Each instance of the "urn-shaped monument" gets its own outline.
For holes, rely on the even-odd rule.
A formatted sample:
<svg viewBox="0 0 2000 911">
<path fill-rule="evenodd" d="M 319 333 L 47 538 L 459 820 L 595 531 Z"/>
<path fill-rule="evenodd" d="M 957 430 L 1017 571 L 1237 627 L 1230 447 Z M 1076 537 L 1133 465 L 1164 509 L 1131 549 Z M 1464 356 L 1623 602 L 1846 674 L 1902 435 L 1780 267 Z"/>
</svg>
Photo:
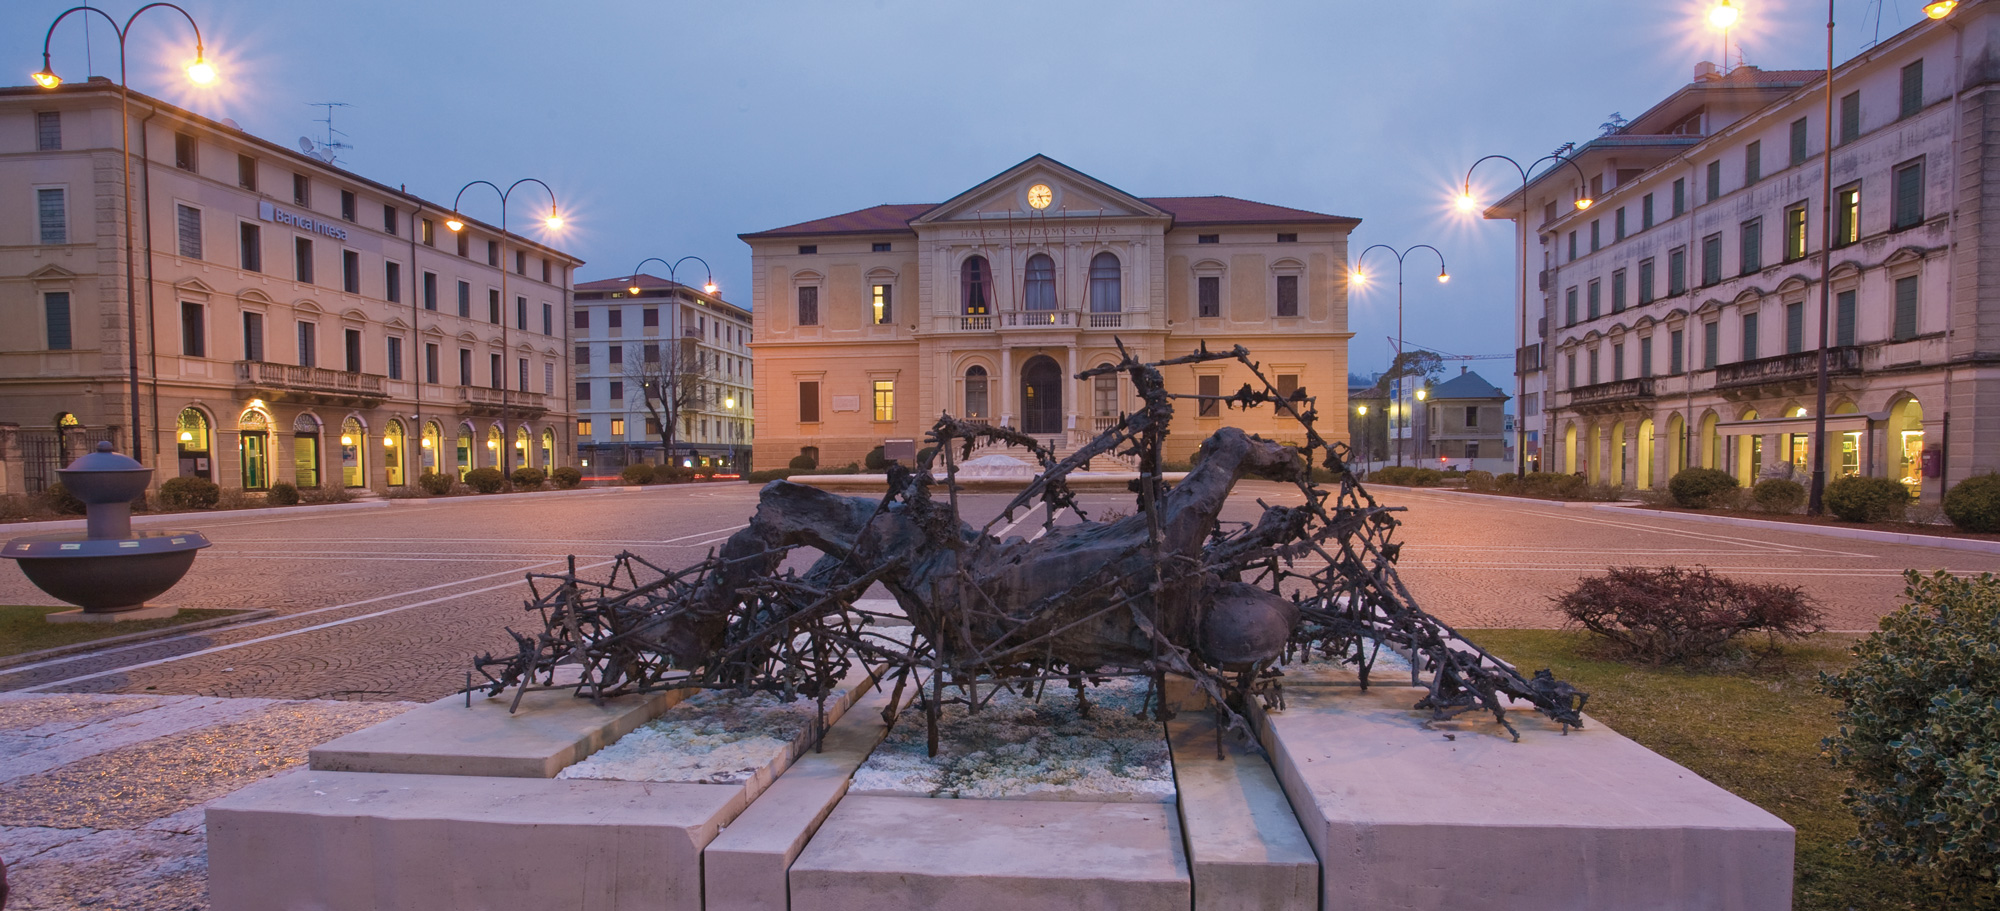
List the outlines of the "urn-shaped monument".
<svg viewBox="0 0 2000 911">
<path fill-rule="evenodd" d="M 86 454 L 57 472 L 66 489 L 86 506 L 86 532 L 71 532 L 11 539 L 0 554 L 16 561 L 27 578 L 49 595 L 83 608 L 83 614 L 94 618 L 115 619 L 145 607 L 145 602 L 172 588 L 190 568 L 198 550 L 211 544 L 201 533 L 189 531 L 132 531 L 131 501 L 145 491 L 154 471 L 126 456 L 113 452 L 110 442 L 100 442 L 95 452 Z"/>
</svg>

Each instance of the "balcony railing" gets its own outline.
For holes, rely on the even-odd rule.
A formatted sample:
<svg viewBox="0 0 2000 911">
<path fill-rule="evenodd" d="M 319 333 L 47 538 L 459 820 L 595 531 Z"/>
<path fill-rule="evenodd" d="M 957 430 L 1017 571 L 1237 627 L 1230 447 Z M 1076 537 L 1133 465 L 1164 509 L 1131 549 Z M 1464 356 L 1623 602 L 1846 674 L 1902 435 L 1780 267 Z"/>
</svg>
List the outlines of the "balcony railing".
<svg viewBox="0 0 2000 911">
<path fill-rule="evenodd" d="M 472 386 L 459 386 L 458 391 L 459 402 L 473 412 L 483 414 L 498 413 L 503 410 L 525 415 L 547 412 L 546 396 L 537 393 Z"/>
<path fill-rule="evenodd" d="M 1119 312 L 1093 312 L 1087 314 L 1087 327 L 1095 329 L 1119 329 L 1125 327 L 1125 313 Z"/>
<path fill-rule="evenodd" d="M 1639 378 L 1575 387 L 1570 390 L 1570 403 L 1571 407 L 1654 398 L 1654 381 L 1650 378 Z"/>
<path fill-rule="evenodd" d="M 1816 350 L 1806 351 L 1716 366 L 1716 387 L 1736 387 L 1790 381 L 1817 380 L 1818 354 Z M 1857 346 L 1827 348 L 1829 375 L 1860 373 L 1862 361 L 1862 349 Z"/>
<path fill-rule="evenodd" d="M 1122 329 L 1137 325 L 1136 314 L 1121 312 L 1082 312 L 1071 310 L 1007 310 L 990 314 L 956 315 L 943 318 L 943 326 L 950 331 L 973 332 L 993 331 L 997 328 L 1013 329 L 1060 328 Z"/>
<path fill-rule="evenodd" d="M 275 393 L 289 393 L 337 398 L 382 398 L 386 396 L 385 378 L 381 376 L 322 368 L 279 364 L 261 361 L 236 361 L 235 368 L 238 383 L 269 390 Z"/>
<path fill-rule="evenodd" d="M 1003 324 L 1006 328 L 1026 327 L 1030 328 L 1051 327 L 1066 328 L 1075 326 L 1077 314 L 1073 311 L 1061 310 L 1020 310 L 1002 312 Z"/>
</svg>

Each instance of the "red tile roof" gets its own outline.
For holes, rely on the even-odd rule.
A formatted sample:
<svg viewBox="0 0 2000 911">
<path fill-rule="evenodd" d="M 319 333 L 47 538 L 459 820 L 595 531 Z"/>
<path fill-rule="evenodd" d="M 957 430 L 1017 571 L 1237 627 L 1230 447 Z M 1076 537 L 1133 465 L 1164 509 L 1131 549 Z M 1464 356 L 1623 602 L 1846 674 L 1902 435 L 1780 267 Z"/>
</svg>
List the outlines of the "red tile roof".
<svg viewBox="0 0 2000 911">
<path fill-rule="evenodd" d="M 1267 204 L 1226 196 L 1147 198 L 1143 201 L 1173 215 L 1177 226 L 1245 224 L 1359 224 L 1359 219 Z M 934 208 L 938 204 L 886 204 L 760 232 L 739 235 L 743 240 L 853 234 L 912 233 L 908 223 Z"/>
<path fill-rule="evenodd" d="M 671 289 L 677 287 L 700 293 L 698 287 L 676 282 L 641 272 L 635 279 L 631 276 L 590 281 L 575 284 L 574 291 L 592 291 L 605 290 L 622 291 L 635 284 L 644 289 Z"/>
</svg>

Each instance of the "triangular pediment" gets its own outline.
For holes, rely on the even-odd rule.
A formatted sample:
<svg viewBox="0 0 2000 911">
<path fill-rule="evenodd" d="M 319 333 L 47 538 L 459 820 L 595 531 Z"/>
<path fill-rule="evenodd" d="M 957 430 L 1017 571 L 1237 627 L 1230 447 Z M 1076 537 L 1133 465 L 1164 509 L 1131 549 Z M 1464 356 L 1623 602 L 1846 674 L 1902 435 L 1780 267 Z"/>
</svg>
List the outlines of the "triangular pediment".
<svg viewBox="0 0 2000 911">
<path fill-rule="evenodd" d="M 994 218 L 1085 217 L 1129 217 L 1171 219 L 1169 214 L 1137 197 L 1039 153 L 944 202 L 909 222 L 913 227 L 963 221 L 990 222 Z M 1030 190 L 1045 186 L 1050 193 L 1045 207 L 1037 208 Z"/>
</svg>

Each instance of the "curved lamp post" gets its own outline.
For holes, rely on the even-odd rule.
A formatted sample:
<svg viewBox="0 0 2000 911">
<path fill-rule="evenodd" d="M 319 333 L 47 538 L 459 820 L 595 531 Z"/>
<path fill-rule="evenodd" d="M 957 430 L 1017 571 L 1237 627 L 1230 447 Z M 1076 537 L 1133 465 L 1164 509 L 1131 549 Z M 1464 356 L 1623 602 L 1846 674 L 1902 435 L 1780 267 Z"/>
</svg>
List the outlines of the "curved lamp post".
<svg viewBox="0 0 2000 911">
<path fill-rule="evenodd" d="M 649 262 L 657 262 L 665 266 L 669 273 L 669 281 L 676 285 L 680 285 L 677 279 L 677 268 L 691 259 L 700 263 L 704 268 L 706 275 L 703 291 L 712 295 L 719 289 L 714 279 L 711 266 L 699 256 L 689 255 L 670 262 L 660 257 L 648 257 L 635 266 L 629 279 L 628 292 L 636 297 L 642 290 L 638 283 L 641 269 Z M 675 457 L 673 452 L 663 452 L 663 456 L 670 464 Z M 681 321 L 676 307 L 676 322 Z M 664 404 L 664 390 L 659 390 L 663 393 L 660 397 Z M 685 335 L 683 326 L 682 335 Z"/>
<path fill-rule="evenodd" d="M 541 180 L 531 177 L 518 180 L 503 190 L 490 181 L 476 180 L 464 185 L 454 198 L 451 215 L 444 223 L 454 233 L 462 232 L 467 225 L 459 212 L 463 194 L 477 184 L 487 186 L 499 196 L 501 204 L 499 266 L 501 273 L 500 300 L 501 307 L 502 349 L 501 371 L 494 379 L 501 393 L 501 415 L 504 437 L 511 440 L 513 433 L 506 375 L 506 361 L 512 352 L 508 348 L 508 323 L 505 312 L 507 301 L 507 267 L 505 241 L 508 236 L 507 221 L 507 204 L 513 191 L 528 182 L 541 187 L 550 197 L 549 214 L 542 220 L 549 230 L 560 230 L 564 223 L 553 190 Z M 511 475 L 511 446 L 499 446 L 498 458 L 503 476 Z"/>
<path fill-rule="evenodd" d="M 134 259 L 134 235 L 132 223 L 132 166 L 129 145 L 129 87 L 127 83 L 126 47 L 132 26 L 141 15 L 155 8 L 170 9 L 184 16 L 195 33 L 196 59 L 186 67 L 187 78 L 200 86 L 216 81 L 218 71 L 205 58 L 205 51 L 198 25 L 187 11 L 172 3 L 156 2 L 139 7 L 121 24 L 107 13 L 92 6 L 75 6 L 58 15 L 45 32 L 42 70 L 31 74 L 34 82 L 43 89 L 54 90 L 64 82 L 52 69 L 50 47 L 54 31 L 63 20 L 73 13 L 94 13 L 104 18 L 112 27 L 118 43 L 121 129 L 121 157 L 124 164 L 123 173 L 125 284 L 127 331 L 128 377 L 131 414 L 131 446 L 134 459 L 144 461 L 144 445 L 140 422 L 140 404 Z"/>
<path fill-rule="evenodd" d="M 1369 252 L 1381 248 L 1397 258 L 1397 312 L 1396 363 L 1392 365 L 1392 369 L 1400 368 L 1404 349 L 1403 293 L 1404 289 L 1403 267 L 1407 255 L 1419 249 L 1429 250 L 1436 255 L 1440 263 L 1440 271 L 1436 278 L 1441 283 L 1449 282 L 1449 276 L 1441 252 L 1429 244 L 1415 244 L 1401 251 L 1383 244 L 1375 244 L 1363 250 L 1356 259 L 1354 268 L 1349 272 L 1352 283 L 1365 284 L 1368 276 L 1359 269 Z M 1401 403 L 1402 376 L 1396 377 L 1395 410 L 1397 414 L 1396 451 L 1397 466 L 1402 466 L 1402 428 L 1408 425 L 1407 411 Z"/>
<path fill-rule="evenodd" d="M 1525 397 L 1525 377 L 1520 360 L 1520 351 L 1526 348 L 1528 310 L 1527 283 L 1528 259 L 1527 251 L 1529 190 L 1530 176 L 1535 168 L 1548 161 L 1558 168 L 1565 163 L 1577 172 L 1580 181 L 1573 205 L 1579 211 L 1588 209 L 1595 201 L 1587 194 L 1588 180 L 1581 168 L 1570 157 L 1553 153 L 1535 160 L 1525 167 L 1511 157 L 1497 154 L 1484 156 L 1468 168 L 1457 204 L 1461 211 L 1469 213 L 1478 209 L 1478 203 L 1471 190 L 1470 181 L 1473 173 L 1479 165 L 1489 160 L 1502 160 L 1514 165 L 1521 176 L 1521 223 L 1518 230 L 1520 277 L 1520 320 L 1517 326 L 1516 401 L 1517 418 L 1516 431 L 1517 475 L 1525 475 L 1525 446 L 1526 424 L 1525 415 L 1520 413 Z M 1552 383 L 1545 383 L 1545 394 L 1553 392 Z M 1537 369 L 1541 369 L 1541 358 L 1538 354 Z M 1545 412 L 1548 404 L 1544 401 L 1542 408 Z"/>
</svg>

